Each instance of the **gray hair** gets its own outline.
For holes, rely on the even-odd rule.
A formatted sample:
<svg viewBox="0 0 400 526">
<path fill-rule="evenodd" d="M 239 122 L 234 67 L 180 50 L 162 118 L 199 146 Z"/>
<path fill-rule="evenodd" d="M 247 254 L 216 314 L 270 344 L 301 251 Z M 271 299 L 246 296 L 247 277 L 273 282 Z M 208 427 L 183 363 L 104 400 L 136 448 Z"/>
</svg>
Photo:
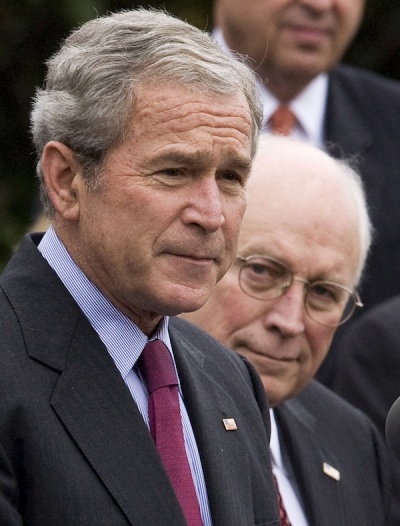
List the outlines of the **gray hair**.
<svg viewBox="0 0 400 526">
<path fill-rule="evenodd" d="M 355 203 L 359 219 L 360 241 L 360 256 L 355 285 L 360 283 L 373 238 L 374 230 L 369 214 L 366 196 L 362 179 L 359 174 L 351 165 L 351 160 L 334 159 L 334 162 L 337 163 L 339 169 L 343 174 Z"/>
<path fill-rule="evenodd" d="M 116 13 L 89 21 L 71 33 L 59 50 L 48 60 L 45 87 L 37 90 L 31 115 L 31 131 L 39 160 L 37 170 L 41 185 L 42 202 L 48 215 L 53 215 L 53 210 L 44 184 L 40 160 L 45 145 L 52 140 L 59 141 L 71 148 L 82 168 L 85 183 L 93 189 L 99 181 L 103 161 L 108 151 L 125 136 L 136 101 L 136 89 L 147 82 L 173 82 L 205 92 L 220 95 L 235 95 L 243 93 L 248 103 L 252 120 L 252 156 L 255 154 L 257 140 L 262 121 L 262 107 L 254 75 L 244 62 L 229 57 L 207 33 L 160 10 L 137 9 Z"/>
</svg>

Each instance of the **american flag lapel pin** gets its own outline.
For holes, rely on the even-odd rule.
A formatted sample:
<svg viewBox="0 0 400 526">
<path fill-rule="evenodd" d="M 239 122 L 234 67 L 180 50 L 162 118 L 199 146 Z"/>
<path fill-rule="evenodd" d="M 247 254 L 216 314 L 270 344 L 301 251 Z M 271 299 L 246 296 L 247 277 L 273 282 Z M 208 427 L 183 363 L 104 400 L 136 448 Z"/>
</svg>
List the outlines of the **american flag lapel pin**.
<svg viewBox="0 0 400 526">
<path fill-rule="evenodd" d="M 335 468 L 329 464 L 325 462 L 323 464 L 323 471 L 326 475 L 335 480 L 338 481 L 340 480 L 340 471 Z"/>
<path fill-rule="evenodd" d="M 237 426 L 235 421 L 234 418 L 224 418 L 223 421 L 224 426 L 227 432 L 228 431 L 235 431 L 237 430 Z"/>
</svg>

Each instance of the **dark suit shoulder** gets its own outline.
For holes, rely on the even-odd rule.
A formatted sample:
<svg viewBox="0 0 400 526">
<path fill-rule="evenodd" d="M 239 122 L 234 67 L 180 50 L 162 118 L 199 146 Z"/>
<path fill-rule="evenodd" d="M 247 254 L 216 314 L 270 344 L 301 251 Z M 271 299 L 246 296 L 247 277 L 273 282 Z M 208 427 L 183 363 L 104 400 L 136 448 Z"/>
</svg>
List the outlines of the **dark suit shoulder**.
<svg viewBox="0 0 400 526">
<path fill-rule="evenodd" d="M 400 105 L 400 82 L 377 73 L 364 69 L 348 65 L 342 64 L 332 70 L 329 75 L 331 82 L 340 82 L 348 88 L 361 95 L 367 94 L 375 98 L 378 103 L 381 101 L 388 102 L 384 100 L 386 96 L 392 97 L 394 101 L 398 100 Z"/>
<path fill-rule="evenodd" d="M 384 173 L 391 172 L 388 167 L 388 158 L 396 152 L 399 129 L 398 114 L 400 110 L 400 82 L 390 79 L 369 71 L 344 65 L 340 65 L 331 71 L 329 75 L 327 107 L 326 112 L 326 139 L 340 146 L 346 157 L 362 152 L 363 158 L 367 156 L 373 164 L 381 177 L 383 176 L 376 167 L 377 159 L 381 159 L 384 167 Z M 365 180 L 367 167 L 359 168 Z M 394 154 L 397 166 L 398 155 Z"/>
<path fill-rule="evenodd" d="M 367 416 L 361 411 L 337 394 L 316 380 L 312 380 L 304 390 L 291 400 L 300 403 L 305 407 L 318 419 L 321 415 L 325 420 L 328 415 L 331 422 L 337 418 L 339 422 L 343 422 L 343 418 L 353 425 L 357 421 L 362 422 L 368 426 L 372 424 Z"/>
<path fill-rule="evenodd" d="M 192 323 L 177 317 L 171 317 L 169 324 L 171 334 L 176 341 L 183 342 L 186 347 L 189 346 L 192 351 L 208 361 L 208 370 L 213 370 L 219 374 L 221 378 L 226 378 L 228 382 L 232 375 L 232 368 L 245 377 L 246 381 L 250 381 L 257 393 L 261 388 L 264 397 L 264 390 L 261 386 L 261 381 L 257 372 L 253 365 L 245 358 L 225 346 L 203 330 Z"/>
<path fill-rule="evenodd" d="M 295 397 L 283 403 L 280 407 L 280 411 L 288 416 L 289 420 L 293 418 L 304 423 L 309 429 L 317 433 L 323 442 L 333 444 L 349 450 L 357 443 L 360 451 L 374 451 L 376 447 L 383 450 L 384 444 L 374 423 L 365 413 L 328 388 L 321 384 L 316 380 L 312 380 L 304 390 Z"/>
<path fill-rule="evenodd" d="M 375 425 L 367 414 L 337 394 L 313 379 L 304 390 L 295 397 L 278 406 L 283 415 L 286 415 L 288 422 L 295 420 L 301 422 L 321 440 L 321 444 L 329 445 L 335 449 L 338 455 L 350 455 L 356 446 L 360 455 L 367 452 L 380 457 L 384 455 L 383 451 L 386 447 Z"/>
<path fill-rule="evenodd" d="M 246 359 L 225 346 L 203 330 L 197 326 L 187 321 L 177 317 L 170 317 L 170 330 L 175 337 L 181 341 L 185 341 L 186 345 L 190 345 L 193 350 L 201 354 L 207 361 L 224 375 L 231 375 L 230 370 L 225 368 L 232 366 L 245 374 L 247 378 L 251 378 L 255 375 L 258 376 L 252 364 Z"/>
<path fill-rule="evenodd" d="M 202 352 L 207 353 L 213 360 L 214 354 L 214 350 L 222 354 L 217 357 L 222 356 L 227 359 L 237 363 L 243 360 L 235 352 L 225 346 L 199 327 L 189 321 L 176 317 L 171 317 L 170 320 L 169 325 L 173 332 L 190 341 L 193 345 L 202 350 Z"/>
<path fill-rule="evenodd" d="M 348 335 L 372 324 L 373 328 L 378 328 L 380 326 L 384 326 L 385 330 L 389 328 L 394 329 L 398 337 L 398 323 L 400 312 L 400 295 L 397 295 L 384 301 L 369 309 L 355 320 L 348 332 Z M 399 342 L 400 338 L 398 338 Z"/>
<path fill-rule="evenodd" d="M 336 351 L 337 362 L 341 366 L 332 370 L 329 386 L 353 404 L 366 412 L 373 420 L 384 436 L 386 418 L 391 406 L 400 393 L 397 380 L 392 372 L 400 370 L 400 341 L 399 330 L 400 296 L 396 296 L 368 310 L 352 323 L 342 338 L 339 346 Z"/>
</svg>

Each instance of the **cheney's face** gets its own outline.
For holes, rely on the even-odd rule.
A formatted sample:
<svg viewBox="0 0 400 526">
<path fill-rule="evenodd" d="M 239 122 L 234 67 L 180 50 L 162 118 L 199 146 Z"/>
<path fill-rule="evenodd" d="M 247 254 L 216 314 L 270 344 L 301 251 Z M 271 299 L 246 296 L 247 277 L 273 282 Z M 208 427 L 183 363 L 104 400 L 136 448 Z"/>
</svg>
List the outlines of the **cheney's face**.
<svg viewBox="0 0 400 526">
<path fill-rule="evenodd" d="M 309 281 L 330 281 L 350 288 L 354 287 L 360 261 L 360 236 L 359 215 L 353 198 L 335 164 L 320 151 L 305 145 L 283 145 L 273 147 L 270 142 L 256 157 L 248 187 L 248 204 L 240 232 L 238 253 L 245 258 L 257 255 L 272 257 L 290 269 L 296 276 Z M 197 324 L 227 346 L 249 359 L 255 366 L 262 380 L 270 402 L 274 406 L 300 392 L 313 377 L 327 353 L 336 328 L 317 323 L 307 312 L 305 306 L 305 283 L 297 280 L 278 297 L 265 301 L 251 297 L 241 289 L 238 276 L 244 262 L 237 258 L 226 274 L 216 286 L 206 304 L 197 311 L 183 316 Z M 264 270 L 256 263 L 251 279 L 255 290 L 259 290 Z"/>
</svg>

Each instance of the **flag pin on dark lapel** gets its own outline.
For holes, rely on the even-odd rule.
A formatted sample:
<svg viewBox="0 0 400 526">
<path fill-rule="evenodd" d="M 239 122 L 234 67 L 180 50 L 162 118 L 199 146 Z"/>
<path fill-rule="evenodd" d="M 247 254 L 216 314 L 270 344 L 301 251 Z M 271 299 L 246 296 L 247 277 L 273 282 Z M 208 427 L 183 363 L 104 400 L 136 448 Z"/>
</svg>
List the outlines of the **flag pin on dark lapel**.
<svg viewBox="0 0 400 526">
<path fill-rule="evenodd" d="M 235 421 L 234 418 L 224 418 L 223 421 L 224 426 L 227 431 L 233 431 L 237 430 L 237 426 Z"/>
<path fill-rule="evenodd" d="M 328 476 L 337 481 L 341 480 L 340 479 L 340 472 L 335 468 L 328 464 L 329 463 L 324 462 L 323 465 L 323 472 Z"/>
</svg>

